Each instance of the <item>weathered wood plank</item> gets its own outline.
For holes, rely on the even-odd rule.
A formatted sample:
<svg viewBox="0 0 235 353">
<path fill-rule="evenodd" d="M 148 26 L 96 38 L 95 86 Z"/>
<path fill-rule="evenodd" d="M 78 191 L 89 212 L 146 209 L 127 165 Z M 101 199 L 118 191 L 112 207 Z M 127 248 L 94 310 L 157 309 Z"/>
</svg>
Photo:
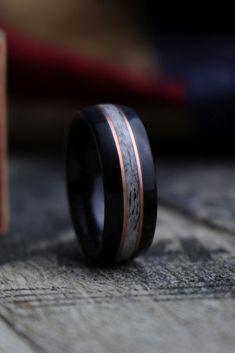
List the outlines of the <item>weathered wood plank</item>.
<svg viewBox="0 0 235 353">
<path fill-rule="evenodd" d="M 159 176 L 159 195 L 162 201 L 172 206 L 182 210 L 199 220 L 204 221 L 214 226 L 225 229 L 235 234 L 235 164 L 230 161 L 218 163 L 212 162 L 181 162 L 177 161 L 177 163 L 160 163 L 158 168 Z"/>
<path fill-rule="evenodd" d="M 11 323 L 10 325 L 4 321 L 3 321 L 0 316 L 0 352 L 2 353 L 6 353 L 15 352 L 17 349 L 17 353 L 30 353 L 34 352 L 34 350 L 30 345 L 28 341 L 28 339 L 25 339 L 17 334 L 14 329 L 11 328 Z"/>
<path fill-rule="evenodd" d="M 15 159 L 11 165 L 11 200 L 13 221 L 9 234 L 0 240 L 0 314 L 11 326 L 17 336 L 24 339 L 35 352 L 110 352 L 152 352 L 175 353 L 188 351 L 192 353 L 200 351 L 207 353 L 233 352 L 235 343 L 234 327 L 235 321 L 235 237 L 226 231 L 211 228 L 165 207 L 160 207 L 158 226 L 154 244 L 149 252 L 130 264 L 106 268 L 90 267 L 82 258 L 69 221 L 63 183 L 63 171 L 60 165 L 50 160 L 37 159 L 33 161 L 26 159 Z M 4 341 L 0 334 L 0 347 L 4 345 Z"/>
<path fill-rule="evenodd" d="M 49 352 L 112 352 L 116 353 L 123 352 L 171 352 L 175 353 L 190 352 L 230 353 L 234 352 L 234 300 L 178 301 L 156 303 L 150 300 L 138 301 L 122 300 L 116 298 L 108 302 L 98 302 L 90 301 L 89 303 L 67 307 L 28 310 L 23 314 L 14 315 L 16 329 L 20 332 L 29 335 L 30 339 L 36 342 L 38 346 L 43 347 L 42 351 Z"/>
</svg>

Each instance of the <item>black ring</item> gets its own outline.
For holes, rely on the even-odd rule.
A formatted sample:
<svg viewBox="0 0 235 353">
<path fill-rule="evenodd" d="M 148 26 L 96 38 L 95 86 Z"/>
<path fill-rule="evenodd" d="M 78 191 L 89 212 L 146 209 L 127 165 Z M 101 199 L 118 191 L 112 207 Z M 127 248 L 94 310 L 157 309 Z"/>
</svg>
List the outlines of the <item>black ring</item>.
<svg viewBox="0 0 235 353">
<path fill-rule="evenodd" d="M 75 117 L 71 124 L 68 137 L 66 159 L 66 169 L 68 197 L 73 224 L 82 249 L 85 254 L 90 260 L 100 263 L 111 263 L 127 261 L 133 258 L 141 252 L 148 249 L 152 242 L 154 236 L 157 216 L 157 191 L 155 169 L 149 142 L 144 126 L 134 111 L 129 108 L 106 104 L 86 108 L 80 111 Z"/>
</svg>

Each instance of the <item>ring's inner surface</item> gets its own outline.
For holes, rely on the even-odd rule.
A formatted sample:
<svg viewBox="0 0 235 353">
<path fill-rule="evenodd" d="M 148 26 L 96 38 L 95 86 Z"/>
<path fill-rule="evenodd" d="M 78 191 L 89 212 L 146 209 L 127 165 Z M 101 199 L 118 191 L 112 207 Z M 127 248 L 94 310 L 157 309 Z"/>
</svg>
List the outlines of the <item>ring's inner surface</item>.
<svg viewBox="0 0 235 353">
<path fill-rule="evenodd" d="M 87 124 L 82 120 L 74 121 L 73 126 L 70 132 L 69 140 L 67 165 L 68 175 L 68 190 L 73 220 L 77 231 L 84 242 L 89 242 L 88 247 L 87 248 L 93 251 L 97 251 L 101 245 L 103 229 L 104 229 L 104 192 L 102 174 L 102 170 L 96 144 L 93 136 Z"/>
</svg>

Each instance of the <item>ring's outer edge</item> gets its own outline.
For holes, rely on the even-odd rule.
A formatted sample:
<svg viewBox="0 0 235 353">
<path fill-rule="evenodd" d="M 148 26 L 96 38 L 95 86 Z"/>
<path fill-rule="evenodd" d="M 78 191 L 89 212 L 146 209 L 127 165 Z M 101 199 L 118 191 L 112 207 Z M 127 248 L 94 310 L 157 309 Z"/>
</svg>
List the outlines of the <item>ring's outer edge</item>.
<svg viewBox="0 0 235 353">
<path fill-rule="evenodd" d="M 121 176 L 121 172 L 116 148 L 111 131 L 103 114 L 95 105 L 91 107 L 85 108 L 75 114 L 69 130 L 67 142 L 66 155 L 66 172 L 67 192 L 71 216 L 75 231 L 82 249 L 86 256 L 91 262 L 104 264 L 113 263 L 116 257 L 117 251 L 120 241 L 120 235 L 122 230 L 123 216 L 123 197 Z M 79 215 L 76 215 L 73 205 L 71 203 L 71 197 L 69 189 L 70 169 L 72 168 L 68 164 L 68 160 L 69 150 L 74 148 L 71 138 L 72 133 L 81 120 L 89 127 L 89 128 L 96 143 L 102 166 L 102 174 L 104 190 L 105 212 L 105 216 L 103 234 L 103 240 L 100 248 L 98 252 L 91 251 L 90 247 L 85 235 L 81 234 L 79 223 Z M 79 133 L 78 131 L 77 139 L 79 139 Z"/>
</svg>

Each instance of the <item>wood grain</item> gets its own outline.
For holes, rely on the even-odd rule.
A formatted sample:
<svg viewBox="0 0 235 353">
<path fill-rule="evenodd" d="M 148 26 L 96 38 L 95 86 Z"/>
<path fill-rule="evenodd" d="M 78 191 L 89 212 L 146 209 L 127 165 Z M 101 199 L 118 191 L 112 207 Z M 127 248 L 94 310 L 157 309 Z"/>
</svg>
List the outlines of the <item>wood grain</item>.
<svg viewBox="0 0 235 353">
<path fill-rule="evenodd" d="M 229 353 L 234 351 L 235 339 L 234 331 L 235 317 L 235 238 L 229 231 L 217 229 L 193 219 L 177 210 L 172 210 L 165 206 L 160 208 L 157 232 L 154 243 L 150 251 L 130 264 L 107 268 L 90 266 L 82 257 L 70 223 L 64 191 L 63 169 L 60 163 L 49 158 L 12 158 L 10 167 L 12 225 L 8 235 L 0 240 L 0 330 L 0 351 L 13 353 L 11 342 L 17 345 L 17 352 L 103 352 L 115 353 L 124 352 L 160 352 L 167 353 L 198 352 Z"/>
<path fill-rule="evenodd" d="M 235 164 L 231 161 L 227 160 L 219 163 L 214 161 L 194 162 L 187 161 L 174 163 L 162 163 L 159 167 L 159 192 L 161 201 L 169 206 L 183 211 L 195 218 L 203 222 L 207 223 L 211 226 L 223 229 L 235 234 L 235 185 L 234 181 L 235 177 Z"/>
</svg>

